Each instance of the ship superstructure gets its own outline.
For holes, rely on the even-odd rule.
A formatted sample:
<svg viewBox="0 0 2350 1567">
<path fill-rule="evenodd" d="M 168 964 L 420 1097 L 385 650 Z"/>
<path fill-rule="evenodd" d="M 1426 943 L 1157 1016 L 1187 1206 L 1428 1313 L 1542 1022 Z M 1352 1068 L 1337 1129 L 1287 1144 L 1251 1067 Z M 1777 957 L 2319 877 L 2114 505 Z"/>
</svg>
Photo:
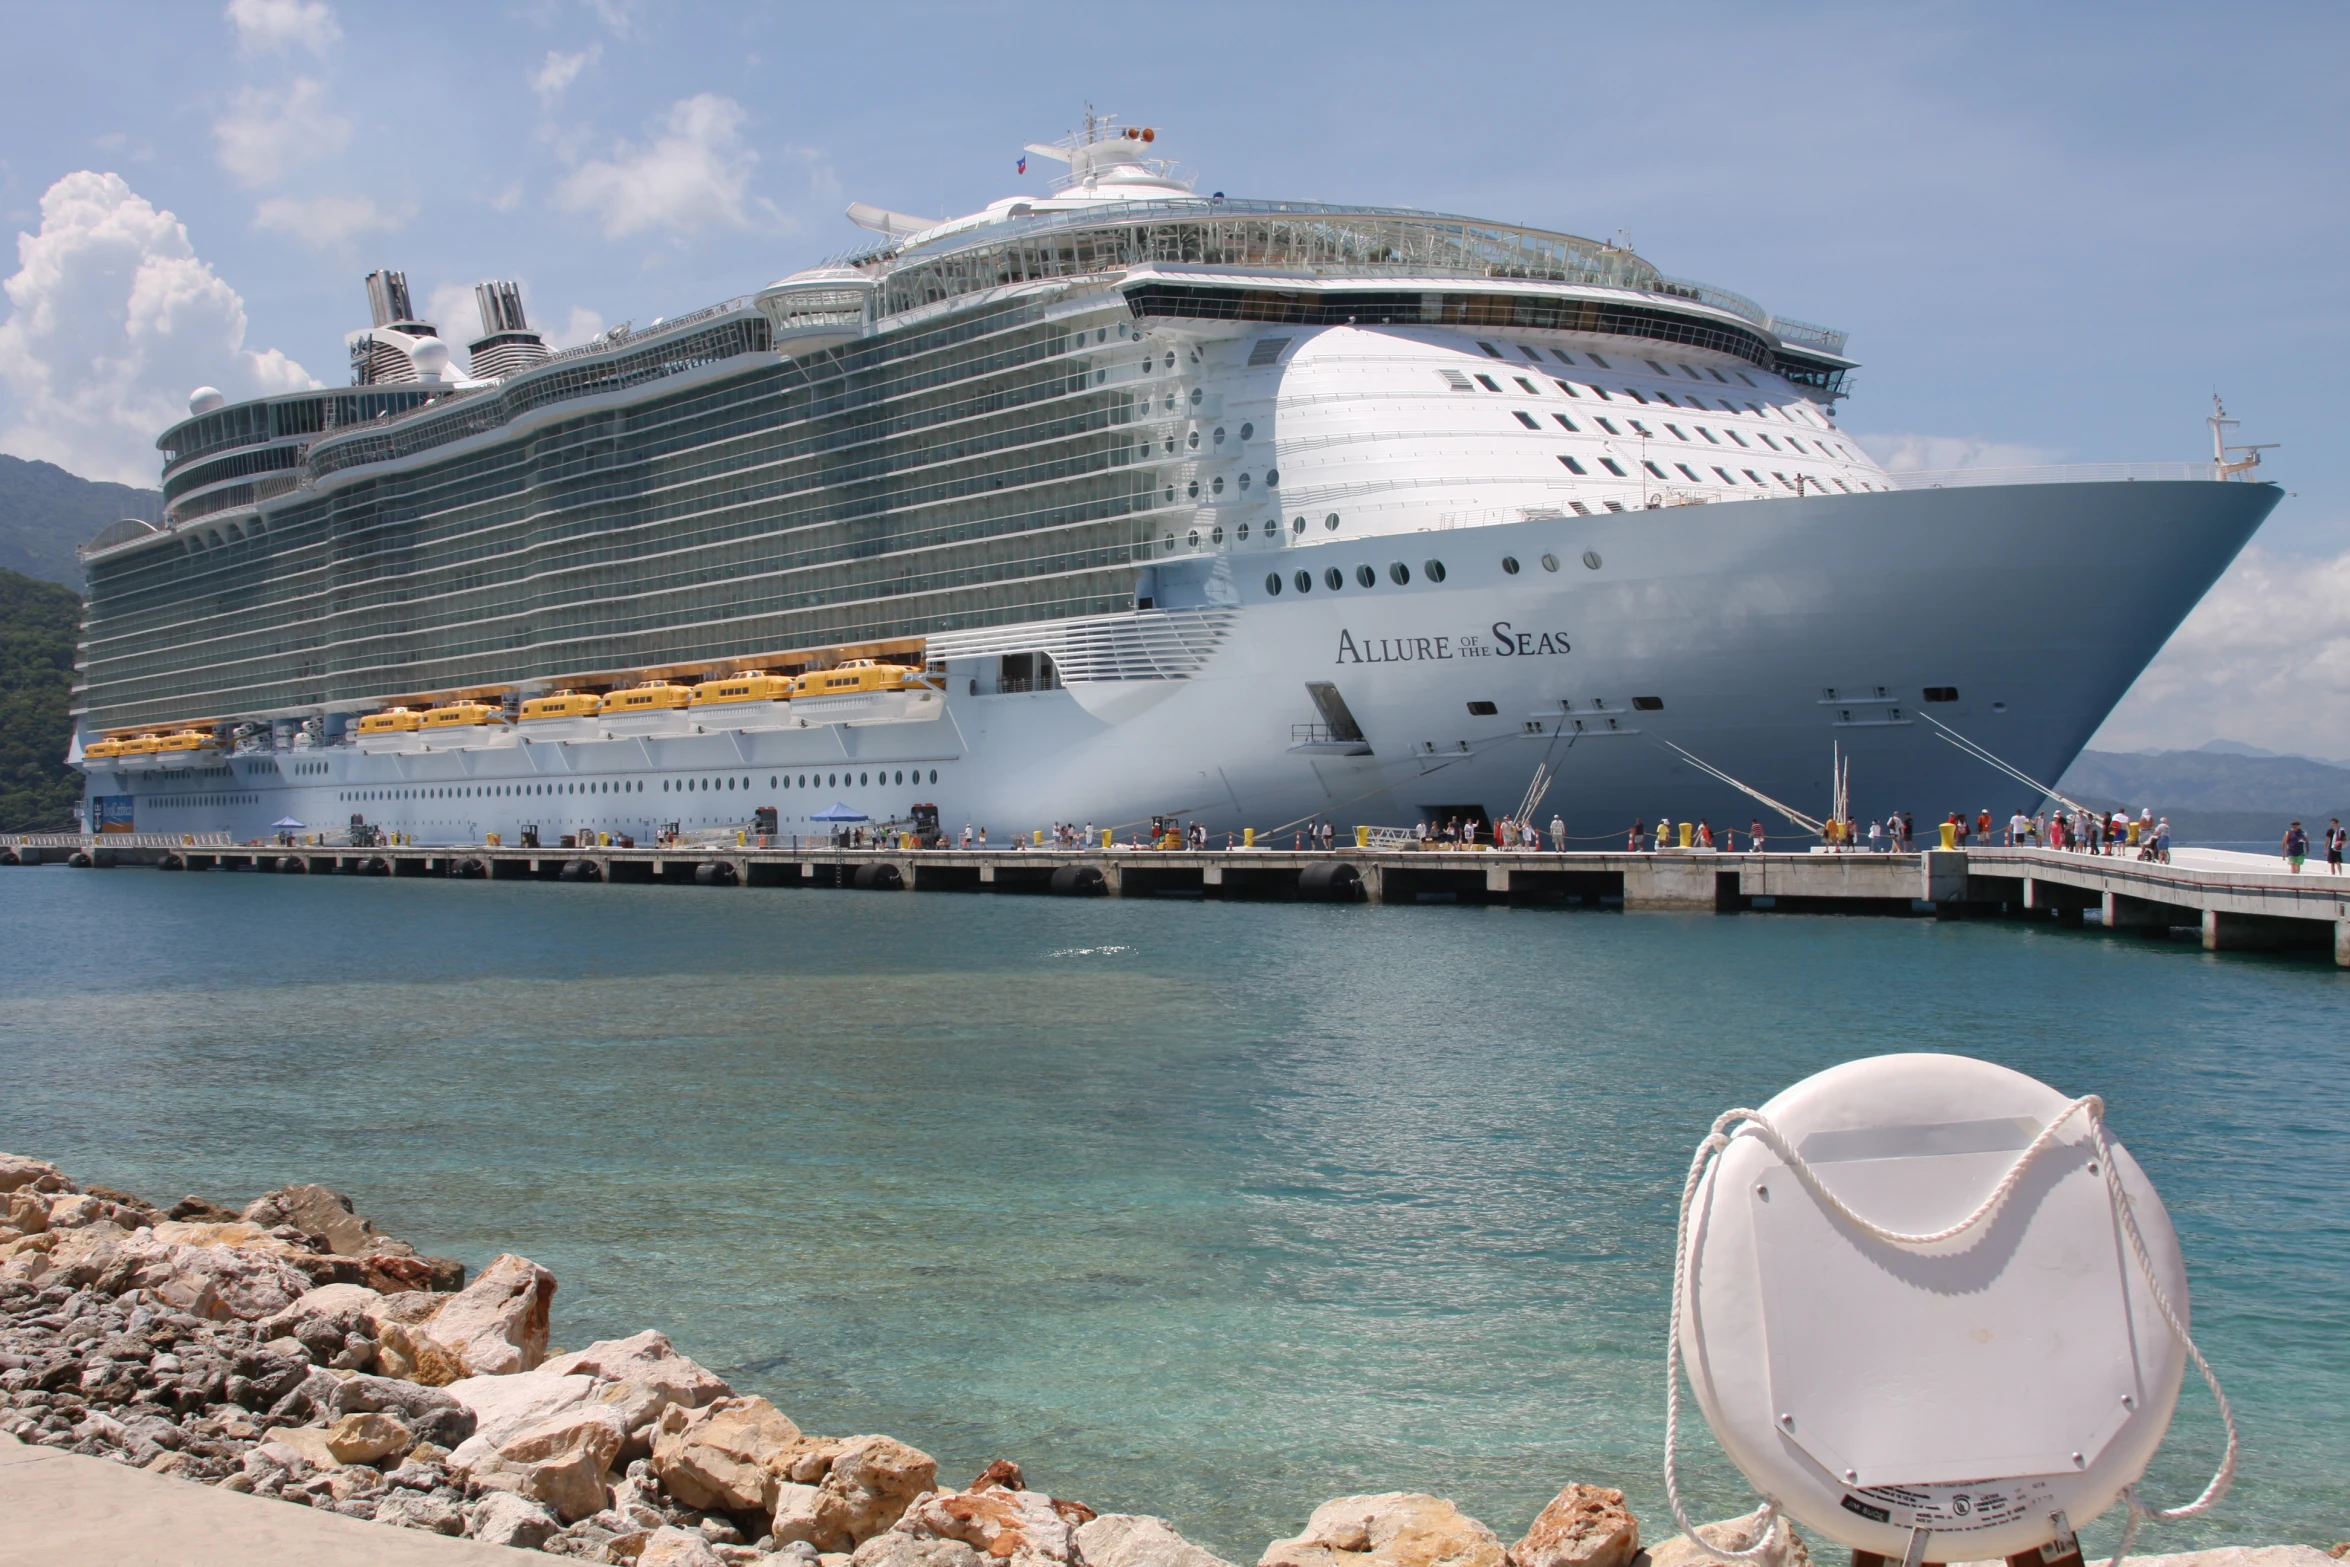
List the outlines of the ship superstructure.
<svg viewBox="0 0 2350 1567">
<path fill-rule="evenodd" d="M 1775 316 L 1734 292 L 1669 277 L 1622 245 L 1414 211 L 1199 197 L 1146 131 L 1092 119 L 1075 137 L 1030 151 L 1068 163 L 1053 191 L 942 222 L 857 206 L 875 244 L 732 301 L 548 354 L 511 283 L 484 284 L 467 379 L 390 271 L 369 277 L 374 326 L 353 338 L 354 387 L 203 408 L 163 435 L 166 524 L 117 524 L 84 551 L 91 592 L 78 716 L 94 814 L 250 836 L 283 817 L 338 828 L 349 815 L 450 839 L 550 820 L 591 831 L 747 820 L 755 802 L 796 821 L 841 802 L 880 821 L 934 798 L 949 817 L 1124 822 L 1179 811 L 1266 826 L 1317 813 L 1403 823 L 1437 808 L 1505 809 L 1538 759 L 1584 747 L 1559 775 L 1585 821 L 1733 803 L 1639 736 L 1651 730 L 1772 791 L 1801 796 L 1839 738 L 1870 750 L 1889 804 L 1939 811 L 1961 765 L 1911 721 L 1920 703 L 1999 725 L 1984 738 L 2023 765 L 2059 770 L 2277 499 L 2273 486 L 2193 480 L 1904 489 L 1837 426 L 1852 364 L 1840 333 Z M 2089 605 L 2006 567 L 2122 546 L 2155 561 L 2141 588 Z M 855 667 L 894 669 L 890 691 L 825 692 L 822 676 Z M 205 737 L 198 757 L 118 751 L 169 733 Z M 742 680 L 783 682 L 740 704 L 715 692 Z"/>
</svg>

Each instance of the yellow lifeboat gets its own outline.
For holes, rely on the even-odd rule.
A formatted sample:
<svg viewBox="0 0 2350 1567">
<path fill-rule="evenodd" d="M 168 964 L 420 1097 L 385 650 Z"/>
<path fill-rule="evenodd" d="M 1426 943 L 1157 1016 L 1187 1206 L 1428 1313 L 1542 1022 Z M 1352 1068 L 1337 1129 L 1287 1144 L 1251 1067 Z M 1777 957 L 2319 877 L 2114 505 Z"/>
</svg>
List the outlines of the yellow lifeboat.
<svg viewBox="0 0 2350 1567">
<path fill-rule="evenodd" d="M 828 670 L 818 671 L 800 677 L 796 684 L 796 694 L 803 696 L 831 696 L 905 690 L 919 671 L 906 666 L 879 663 L 871 659 L 854 659 Z"/>
<path fill-rule="evenodd" d="M 602 709 L 602 699 L 593 694 L 568 691 L 560 691 L 546 696 L 529 699 L 522 704 L 520 716 L 523 723 L 551 719 L 593 718 Z"/>
<path fill-rule="evenodd" d="M 753 673 L 706 681 L 694 688 L 692 703 L 696 708 L 747 702 L 786 701 L 792 696 L 796 682 L 792 677 Z"/>
<path fill-rule="evenodd" d="M 158 753 L 185 753 L 214 748 L 215 740 L 209 732 L 190 729 L 179 731 L 160 737 L 154 748 Z"/>
<path fill-rule="evenodd" d="M 363 736 L 415 732 L 420 729 L 424 715 L 416 711 L 403 707 L 396 707 L 362 717 L 356 731 Z"/>
<path fill-rule="evenodd" d="M 132 737 L 122 742 L 120 750 L 117 754 L 124 756 L 134 756 L 153 755 L 162 749 L 162 736 L 153 734 Z"/>
<path fill-rule="evenodd" d="M 123 753 L 126 742 L 115 738 L 105 738 L 93 742 L 84 749 L 83 756 L 88 759 L 104 760 L 117 756 Z"/>
<path fill-rule="evenodd" d="M 502 724 L 506 722 L 502 708 L 475 701 L 459 701 L 435 708 L 423 715 L 421 727 L 428 730 L 452 727 Z"/>
<path fill-rule="evenodd" d="M 696 688 L 660 682 L 650 683 L 609 693 L 600 702 L 600 712 L 607 716 L 647 713 L 686 707 L 691 703 Z"/>
</svg>

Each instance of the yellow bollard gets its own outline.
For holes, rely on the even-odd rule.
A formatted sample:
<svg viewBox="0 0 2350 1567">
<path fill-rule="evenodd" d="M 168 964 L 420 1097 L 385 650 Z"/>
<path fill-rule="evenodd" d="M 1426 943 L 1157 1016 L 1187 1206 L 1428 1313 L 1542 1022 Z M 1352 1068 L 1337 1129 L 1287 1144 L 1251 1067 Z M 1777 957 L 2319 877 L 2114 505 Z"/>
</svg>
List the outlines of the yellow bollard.
<svg viewBox="0 0 2350 1567">
<path fill-rule="evenodd" d="M 609 848 L 611 844 L 611 835 L 609 831 L 599 831 L 598 836 L 598 846 Z"/>
<path fill-rule="evenodd" d="M 1366 824 L 1359 824 L 1354 828 L 1355 846 L 1359 849 L 1366 849 L 1369 845 L 1370 827 Z"/>
<path fill-rule="evenodd" d="M 1035 847 L 1042 847 L 1044 839 L 1044 833 L 1042 829 L 1038 829 L 1033 831 L 1032 842 Z"/>
<path fill-rule="evenodd" d="M 1956 824 L 1946 820 L 1939 824 L 1940 828 L 1941 847 L 1945 850 L 1956 850 Z"/>
<path fill-rule="evenodd" d="M 1243 828 L 1243 846 L 1250 848 L 1255 847 L 1255 831 L 1253 827 Z"/>
<path fill-rule="evenodd" d="M 1680 848 L 1685 849 L 1692 847 L 1693 839 L 1693 823 L 1684 821 L 1678 824 L 1678 842 Z"/>
<path fill-rule="evenodd" d="M 735 845 L 737 848 L 746 846 L 746 835 L 744 831 L 738 829 L 735 834 Z"/>
</svg>

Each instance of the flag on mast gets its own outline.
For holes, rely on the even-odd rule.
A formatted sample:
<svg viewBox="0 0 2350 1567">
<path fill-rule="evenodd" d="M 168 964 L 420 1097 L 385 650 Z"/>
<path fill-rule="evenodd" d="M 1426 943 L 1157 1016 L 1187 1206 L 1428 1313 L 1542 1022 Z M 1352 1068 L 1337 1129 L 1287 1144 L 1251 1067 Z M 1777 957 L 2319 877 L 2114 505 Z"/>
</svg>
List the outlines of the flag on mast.
<svg viewBox="0 0 2350 1567">
<path fill-rule="evenodd" d="M 1017 160 L 1016 169 L 1017 173 L 1024 175 L 1027 167 L 1027 157 L 1024 155 Z"/>
</svg>

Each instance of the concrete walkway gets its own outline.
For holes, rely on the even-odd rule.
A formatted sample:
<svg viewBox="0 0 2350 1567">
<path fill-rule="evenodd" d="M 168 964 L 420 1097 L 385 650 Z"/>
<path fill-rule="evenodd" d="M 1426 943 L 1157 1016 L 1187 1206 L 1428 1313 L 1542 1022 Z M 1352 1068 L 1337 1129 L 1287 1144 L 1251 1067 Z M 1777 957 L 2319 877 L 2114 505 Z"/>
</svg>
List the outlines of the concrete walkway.
<svg viewBox="0 0 2350 1567">
<path fill-rule="evenodd" d="M 0 1434 L 0 1567 L 499 1567 L 546 1566 L 557 1558 L 384 1525 L 148 1473 L 102 1459 L 24 1444 Z"/>
</svg>

